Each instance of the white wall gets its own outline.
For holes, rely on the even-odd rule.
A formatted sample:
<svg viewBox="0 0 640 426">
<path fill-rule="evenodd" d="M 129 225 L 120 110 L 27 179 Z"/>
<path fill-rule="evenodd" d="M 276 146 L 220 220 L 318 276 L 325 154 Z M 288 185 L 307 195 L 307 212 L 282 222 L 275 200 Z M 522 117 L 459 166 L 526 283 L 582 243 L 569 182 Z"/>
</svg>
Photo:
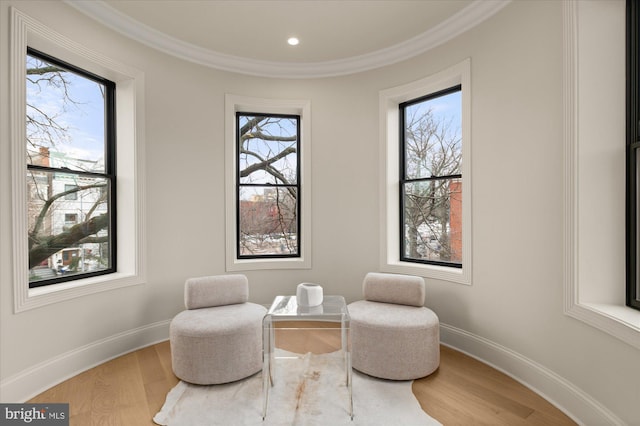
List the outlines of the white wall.
<svg viewBox="0 0 640 426">
<path fill-rule="evenodd" d="M 472 116 L 474 271 L 472 286 L 428 281 L 427 304 L 441 317 L 444 341 L 484 358 L 537 388 L 587 425 L 605 420 L 637 425 L 639 416 L 633 414 L 640 399 L 640 351 L 596 329 L 563 314 L 563 225 L 562 6 L 560 2 L 515 2 L 478 27 L 440 47 L 403 63 L 356 75 L 330 79 L 285 81 L 236 75 L 194 65 L 156 52 L 106 30 L 62 3 L 3 1 L 0 6 L 0 297 L 0 401 L 26 397 L 37 390 L 33 372 L 44 373 L 51 381 L 127 350 L 167 337 L 167 323 L 182 307 L 182 289 L 186 277 L 224 273 L 224 93 L 260 97 L 311 99 L 312 123 L 313 257 L 311 270 L 248 271 L 252 301 L 266 304 L 277 294 L 292 293 L 297 283 L 308 280 L 322 284 L 326 293 L 344 294 L 350 301 L 359 298 L 363 274 L 378 269 L 379 154 L 378 149 L 378 91 L 430 75 L 470 57 L 472 62 Z M 11 203 L 8 114 L 8 9 L 12 4 L 63 34 L 145 73 L 148 284 L 87 296 L 13 315 L 11 273 Z M 62 365 L 69 371 L 55 374 L 47 370 Z"/>
</svg>

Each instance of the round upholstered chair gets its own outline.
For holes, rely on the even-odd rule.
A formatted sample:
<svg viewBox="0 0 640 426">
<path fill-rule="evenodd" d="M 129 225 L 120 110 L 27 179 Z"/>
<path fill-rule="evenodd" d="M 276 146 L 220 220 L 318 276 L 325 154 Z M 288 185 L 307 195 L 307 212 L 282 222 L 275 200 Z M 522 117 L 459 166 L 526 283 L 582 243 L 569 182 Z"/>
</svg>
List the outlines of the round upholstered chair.
<svg viewBox="0 0 640 426">
<path fill-rule="evenodd" d="M 262 321 L 267 309 L 260 305 L 248 302 L 248 279 L 240 274 L 192 278 L 185 282 L 185 305 L 187 309 L 174 317 L 170 324 L 170 340 L 173 370 L 176 376 L 186 382 L 203 385 L 227 383 L 245 378 L 258 372 L 262 367 Z"/>
<path fill-rule="evenodd" d="M 396 274 L 368 273 L 363 282 L 363 299 L 347 305 L 351 320 L 350 325 L 352 348 L 352 367 L 365 374 L 380 378 L 394 380 L 410 380 L 424 377 L 432 373 L 438 368 L 440 360 L 439 333 L 439 319 L 433 311 L 425 307 L 425 285 L 423 277 Z"/>
</svg>

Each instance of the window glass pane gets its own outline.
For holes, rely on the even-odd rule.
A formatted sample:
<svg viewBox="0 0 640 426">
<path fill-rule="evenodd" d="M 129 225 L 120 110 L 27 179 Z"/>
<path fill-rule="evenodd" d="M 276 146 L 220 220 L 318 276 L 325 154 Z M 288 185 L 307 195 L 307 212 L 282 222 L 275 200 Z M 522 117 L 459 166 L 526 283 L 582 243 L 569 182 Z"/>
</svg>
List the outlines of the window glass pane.
<svg viewBox="0 0 640 426">
<path fill-rule="evenodd" d="M 110 249 L 111 232 L 109 218 L 109 200 L 110 187 L 107 179 L 99 177 L 90 177 L 64 173 L 34 170 L 28 170 L 27 177 L 29 243 L 29 281 L 33 282 L 58 276 L 105 270 L 111 266 Z M 68 197 L 75 193 L 75 198 Z"/>
<path fill-rule="evenodd" d="M 295 187 L 280 188 L 268 187 L 252 187 L 240 187 L 239 216 L 239 246 L 240 256 L 275 255 L 294 255 L 298 253 L 298 228 L 297 191 Z"/>
<path fill-rule="evenodd" d="M 441 179 L 435 180 L 412 182 L 403 184 L 403 195 L 404 209 L 403 213 L 404 257 L 412 259 L 457 263 L 462 263 L 462 181 L 458 179 Z"/>
<path fill-rule="evenodd" d="M 105 171 L 105 86 L 87 78 L 27 54 L 26 66 L 27 70 L 26 86 L 27 156 L 28 164 L 42 166 L 101 173 Z"/>
<path fill-rule="evenodd" d="M 298 117 L 239 115 L 239 162 L 240 184 L 296 184 L 298 171 L 298 147 Z"/>
<path fill-rule="evenodd" d="M 404 134 L 405 168 L 406 179 L 412 179 L 427 178 L 433 176 L 445 176 L 461 174 L 462 166 L 461 98 L 461 90 L 452 93 L 440 96 L 409 105 L 404 108 Z"/>
</svg>

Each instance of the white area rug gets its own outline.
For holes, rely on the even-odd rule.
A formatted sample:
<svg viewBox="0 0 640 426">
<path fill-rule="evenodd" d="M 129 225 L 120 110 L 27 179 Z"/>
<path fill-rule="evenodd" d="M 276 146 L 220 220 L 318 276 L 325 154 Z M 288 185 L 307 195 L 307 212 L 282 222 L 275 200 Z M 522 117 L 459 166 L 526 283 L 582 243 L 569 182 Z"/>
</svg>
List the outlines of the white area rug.
<svg viewBox="0 0 640 426">
<path fill-rule="evenodd" d="M 274 386 L 270 388 L 267 418 L 262 421 L 262 373 L 257 374 L 241 381 L 222 385 L 200 386 L 181 382 L 170 391 L 160 412 L 152 419 L 159 425 L 179 426 L 242 425 L 285 426 L 293 425 L 316 426 L 352 425 L 381 426 L 395 425 L 420 426 L 441 425 L 424 412 L 411 391 L 412 381 L 391 381 L 376 379 L 354 371 L 352 388 L 354 408 L 353 422 L 348 415 L 349 406 L 343 361 L 340 351 L 321 355 L 307 354 L 303 356 L 278 351 L 275 365 Z"/>
</svg>

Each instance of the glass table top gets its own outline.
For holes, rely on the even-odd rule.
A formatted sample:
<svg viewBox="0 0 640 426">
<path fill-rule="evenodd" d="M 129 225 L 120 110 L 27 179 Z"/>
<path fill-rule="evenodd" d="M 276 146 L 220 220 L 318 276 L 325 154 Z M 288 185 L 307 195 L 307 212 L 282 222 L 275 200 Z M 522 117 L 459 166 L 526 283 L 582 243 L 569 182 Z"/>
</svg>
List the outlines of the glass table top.
<svg viewBox="0 0 640 426">
<path fill-rule="evenodd" d="M 326 319 L 330 317 L 340 318 L 348 315 L 346 302 L 343 296 L 336 296 L 328 295 L 323 297 L 323 303 L 317 306 L 309 307 L 298 306 L 296 296 L 277 296 L 266 314 L 272 318 L 289 319 Z"/>
</svg>

